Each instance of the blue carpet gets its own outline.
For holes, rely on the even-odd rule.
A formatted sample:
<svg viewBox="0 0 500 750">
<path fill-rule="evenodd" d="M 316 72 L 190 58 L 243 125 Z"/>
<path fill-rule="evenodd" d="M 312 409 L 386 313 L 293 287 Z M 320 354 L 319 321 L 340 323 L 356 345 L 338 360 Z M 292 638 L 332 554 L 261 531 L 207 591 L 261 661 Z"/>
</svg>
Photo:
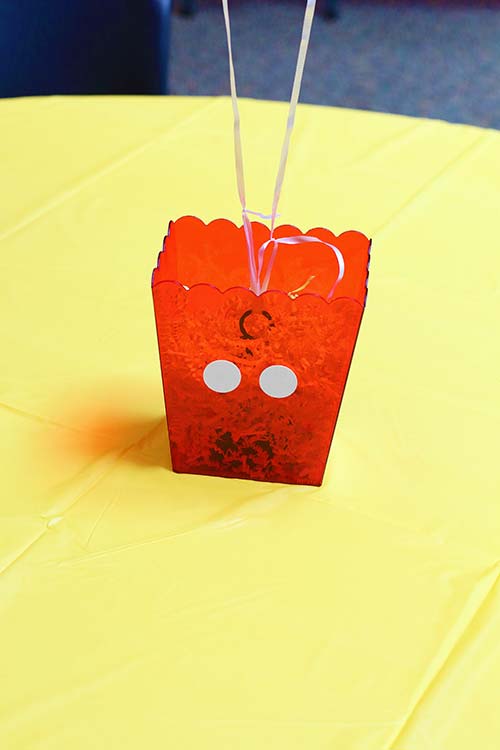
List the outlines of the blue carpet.
<svg viewBox="0 0 500 750">
<path fill-rule="evenodd" d="M 341 19 L 332 23 L 317 13 L 304 77 L 301 100 L 305 102 L 398 113 L 500 128 L 500 2 L 476 0 L 339 0 Z M 304 4 L 299 0 L 232 0 L 230 4 L 239 94 L 243 96 L 266 99 L 285 100 L 289 98 L 300 34 Z M 219 95 L 228 93 L 227 57 L 220 0 L 199 0 L 197 13 L 192 17 L 174 16 L 172 31 L 171 93 L 184 95 Z"/>
</svg>

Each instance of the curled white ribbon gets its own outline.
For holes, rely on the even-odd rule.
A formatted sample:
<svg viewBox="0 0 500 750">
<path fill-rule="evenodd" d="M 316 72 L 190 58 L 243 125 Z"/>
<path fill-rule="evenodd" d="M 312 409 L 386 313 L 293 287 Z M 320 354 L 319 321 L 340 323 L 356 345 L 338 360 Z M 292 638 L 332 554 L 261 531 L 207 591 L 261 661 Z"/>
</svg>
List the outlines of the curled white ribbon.
<svg viewBox="0 0 500 750">
<path fill-rule="evenodd" d="M 344 259 L 338 248 L 315 237 L 300 235 L 293 237 L 273 238 L 278 206 L 284 179 L 290 144 L 310 37 L 316 4 L 316 0 L 306 0 L 306 4 L 300 45 L 292 90 L 286 127 L 275 184 L 271 214 L 268 215 L 246 209 L 246 199 L 243 154 L 241 136 L 241 130 L 232 47 L 228 0 L 222 0 L 228 50 L 231 99 L 232 103 L 235 161 L 238 192 L 242 210 L 242 216 L 248 254 L 250 277 L 250 287 L 257 295 L 268 289 L 271 274 L 279 245 L 289 245 L 314 242 L 326 245 L 334 251 L 339 265 L 339 274 L 328 296 L 329 300 L 344 274 Z M 254 245 L 249 213 L 271 221 L 270 239 L 262 244 L 256 254 Z M 265 252 L 271 244 L 273 246 L 263 279 Z"/>
<path fill-rule="evenodd" d="M 258 252 L 258 275 L 260 280 L 263 269 L 265 252 L 268 246 L 273 242 L 273 248 L 271 253 L 271 257 L 268 262 L 263 281 L 262 281 L 259 293 L 265 292 L 268 288 L 272 269 L 279 245 L 292 245 L 306 243 L 316 243 L 324 245 L 330 248 L 334 253 L 337 259 L 339 269 L 337 278 L 327 295 L 327 299 L 331 299 L 337 286 L 344 276 L 345 269 L 345 265 L 343 256 L 339 249 L 333 245 L 311 235 L 299 235 L 295 236 L 278 238 L 272 238 L 261 245 Z"/>
</svg>

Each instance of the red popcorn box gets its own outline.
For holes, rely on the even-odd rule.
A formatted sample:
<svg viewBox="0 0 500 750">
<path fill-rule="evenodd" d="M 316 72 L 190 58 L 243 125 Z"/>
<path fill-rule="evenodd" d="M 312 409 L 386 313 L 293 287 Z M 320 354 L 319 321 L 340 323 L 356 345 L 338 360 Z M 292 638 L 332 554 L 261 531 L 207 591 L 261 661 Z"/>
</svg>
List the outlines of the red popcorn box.
<svg viewBox="0 0 500 750">
<path fill-rule="evenodd" d="M 294 239 L 287 247 L 276 247 L 271 290 L 256 294 L 248 288 L 247 240 L 244 229 L 220 218 L 207 225 L 195 217 L 188 216 L 171 223 L 151 279 L 173 471 L 296 484 L 321 485 L 366 299 L 370 241 L 361 233 L 350 230 L 337 237 L 326 228 L 311 229 L 304 235 L 293 225 L 275 228 L 273 239 Z M 254 246 L 262 248 L 270 239 L 270 229 L 259 222 L 250 223 Z"/>
</svg>

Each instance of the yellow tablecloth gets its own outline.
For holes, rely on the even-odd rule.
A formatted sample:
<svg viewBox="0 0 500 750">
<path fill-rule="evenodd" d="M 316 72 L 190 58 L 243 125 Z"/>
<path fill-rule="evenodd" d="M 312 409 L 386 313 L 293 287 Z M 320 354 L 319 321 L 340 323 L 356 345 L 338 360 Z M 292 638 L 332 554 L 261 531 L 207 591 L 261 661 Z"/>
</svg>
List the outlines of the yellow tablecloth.
<svg viewBox="0 0 500 750">
<path fill-rule="evenodd" d="M 499 270 L 500 133 L 394 116 L 303 106 L 299 112 L 281 208 L 281 219 L 305 229 L 322 224 L 338 232 L 355 227 L 374 238 L 368 303 L 323 486 L 317 489 L 178 475 L 170 470 L 150 286 L 151 271 L 170 218 L 193 212 L 206 220 L 220 216 L 238 219 L 232 152 L 230 103 L 226 99 L 50 98 L 0 102 L 1 365 L 0 746 L 5 750 L 99 750 L 174 749 L 497 750 L 500 744 L 500 683 Z M 286 111 L 283 104 L 242 102 L 250 208 L 268 211 Z"/>
</svg>

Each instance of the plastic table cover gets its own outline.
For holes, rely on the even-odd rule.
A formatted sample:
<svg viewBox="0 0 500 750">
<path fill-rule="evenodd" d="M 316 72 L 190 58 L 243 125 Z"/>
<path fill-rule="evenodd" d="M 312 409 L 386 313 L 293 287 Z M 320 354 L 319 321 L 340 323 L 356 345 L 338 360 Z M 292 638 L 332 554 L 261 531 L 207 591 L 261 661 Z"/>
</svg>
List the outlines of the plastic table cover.
<svg viewBox="0 0 500 750">
<path fill-rule="evenodd" d="M 232 155 L 230 103 L 225 99 L 103 98 L 3 100 L 0 104 L 1 367 L 0 496 L 0 745 L 7 750 L 63 750 L 160 748 L 398 750 L 497 750 L 500 742 L 500 597 L 499 382 L 498 296 L 500 261 L 496 238 L 500 181 L 500 135 L 496 132 L 396 116 L 303 106 L 299 112 L 279 220 L 301 226 L 327 226 L 337 233 L 354 227 L 374 238 L 368 301 L 323 486 L 316 488 L 173 474 L 170 465 L 150 283 L 152 269 L 170 218 L 192 213 L 208 220 L 222 215 L 238 222 Z M 283 104 L 243 101 L 251 209 L 267 211 L 286 112 Z"/>
</svg>

